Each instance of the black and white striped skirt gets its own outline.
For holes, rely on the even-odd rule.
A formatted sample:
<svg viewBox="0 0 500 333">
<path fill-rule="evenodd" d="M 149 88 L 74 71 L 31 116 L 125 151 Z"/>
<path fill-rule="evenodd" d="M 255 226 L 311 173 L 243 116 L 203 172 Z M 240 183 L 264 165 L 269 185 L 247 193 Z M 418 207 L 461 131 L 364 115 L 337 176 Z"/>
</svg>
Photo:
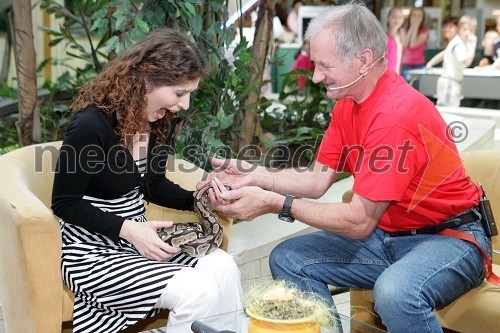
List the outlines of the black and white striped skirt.
<svg viewBox="0 0 500 333">
<path fill-rule="evenodd" d="M 188 256 L 181 252 L 167 262 L 154 261 L 144 257 L 128 242 L 124 240 L 116 242 L 103 235 L 91 232 L 81 227 L 61 221 L 62 241 L 62 277 L 67 286 L 75 295 L 73 322 L 73 333 L 92 332 L 117 332 L 129 326 L 146 317 L 155 315 L 159 310 L 153 308 L 171 278 L 180 270 L 185 267 L 195 267 L 197 259 Z M 139 214 L 135 219 L 142 222 L 145 218 L 143 214 Z"/>
</svg>

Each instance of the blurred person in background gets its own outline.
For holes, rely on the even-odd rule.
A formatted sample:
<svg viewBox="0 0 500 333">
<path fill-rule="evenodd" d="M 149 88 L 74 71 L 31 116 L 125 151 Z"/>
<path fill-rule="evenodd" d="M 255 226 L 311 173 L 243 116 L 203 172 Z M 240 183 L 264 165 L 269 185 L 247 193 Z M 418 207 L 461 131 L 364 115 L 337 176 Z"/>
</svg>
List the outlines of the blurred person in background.
<svg viewBox="0 0 500 333">
<path fill-rule="evenodd" d="M 405 35 L 403 41 L 402 74 L 408 82 L 409 79 L 406 73 L 408 70 L 422 68 L 425 64 L 425 49 L 427 41 L 429 38 L 429 32 L 425 25 L 425 12 L 423 8 L 413 8 L 410 12 L 405 29 Z M 413 86 L 418 89 L 417 81 Z"/>
<path fill-rule="evenodd" d="M 292 6 L 292 7 L 287 17 L 286 25 L 290 31 L 294 33 L 295 37 L 295 41 L 297 38 L 299 31 L 299 21 L 298 12 L 300 7 L 304 5 L 304 2 L 301 0 L 294 0 Z"/>
<path fill-rule="evenodd" d="M 469 16 L 462 16 L 459 21 L 457 34 L 448 44 L 446 48 L 435 56 L 427 63 L 426 68 L 429 70 L 439 62 L 443 62 L 443 71 L 437 82 L 437 105 L 444 106 L 460 106 L 461 94 L 461 82 L 463 78 L 463 72 L 465 68 L 471 65 L 475 55 L 477 40 L 477 36 L 474 34 L 477 27 L 477 23 L 476 19 Z"/>
<path fill-rule="evenodd" d="M 302 47 L 297 54 L 294 62 L 289 71 L 298 70 L 307 70 L 313 72 L 314 70 L 314 64 L 311 59 L 309 54 L 310 52 L 310 41 L 304 40 Z M 300 75 L 296 87 L 299 88 L 305 88 L 306 77 L 305 75 Z"/>
<path fill-rule="evenodd" d="M 482 40 L 483 53 L 475 60 L 474 65 L 480 67 L 494 64 L 494 48 L 495 42 L 500 36 L 498 32 L 494 30 L 488 30 L 485 34 Z"/>
<path fill-rule="evenodd" d="M 403 52 L 403 46 L 404 32 L 402 28 L 404 22 L 404 18 L 403 13 L 401 9 L 397 7 L 393 7 L 388 13 L 387 22 L 387 29 L 386 34 L 388 39 L 387 46 L 387 50 L 386 57 L 388 64 L 388 69 L 394 70 L 396 73 L 401 74 L 401 64 Z"/>
<path fill-rule="evenodd" d="M 442 39 L 443 43 L 442 45 L 446 46 L 451 39 L 457 34 L 459 17 L 451 16 L 453 17 L 448 17 L 444 19 L 442 26 Z"/>
</svg>

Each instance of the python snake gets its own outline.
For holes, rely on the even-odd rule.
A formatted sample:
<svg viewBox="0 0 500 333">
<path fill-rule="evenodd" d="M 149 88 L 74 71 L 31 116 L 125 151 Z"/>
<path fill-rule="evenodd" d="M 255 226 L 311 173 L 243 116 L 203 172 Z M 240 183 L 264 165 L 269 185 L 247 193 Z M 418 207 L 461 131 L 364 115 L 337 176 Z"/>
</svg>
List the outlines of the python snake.
<svg viewBox="0 0 500 333">
<path fill-rule="evenodd" d="M 159 229 L 158 234 L 161 239 L 168 244 L 175 247 L 180 247 L 181 251 L 193 257 L 201 257 L 213 251 L 219 247 L 223 239 L 223 229 L 217 216 L 211 211 L 207 205 L 207 193 L 213 186 L 209 184 L 200 190 L 196 195 L 194 199 L 194 211 L 198 216 L 201 222 L 179 223 L 167 228 L 163 228 Z M 229 185 L 225 185 L 226 189 L 231 189 Z"/>
</svg>

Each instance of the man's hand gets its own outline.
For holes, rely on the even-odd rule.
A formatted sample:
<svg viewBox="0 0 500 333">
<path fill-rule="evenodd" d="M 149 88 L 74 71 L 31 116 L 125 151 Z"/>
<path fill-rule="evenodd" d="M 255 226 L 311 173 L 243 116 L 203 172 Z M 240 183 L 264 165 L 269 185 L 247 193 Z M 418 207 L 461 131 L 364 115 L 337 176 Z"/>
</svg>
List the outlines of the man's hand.
<svg viewBox="0 0 500 333">
<path fill-rule="evenodd" d="M 159 261 L 166 261 L 172 258 L 175 254 L 179 252 L 180 248 L 170 246 L 161 240 L 157 234 L 157 230 L 165 227 L 169 227 L 173 225 L 173 222 L 169 221 L 151 221 L 143 223 L 126 220 L 123 224 L 120 233 L 120 237 L 125 239 L 134 245 L 141 255 L 149 259 Z"/>
<path fill-rule="evenodd" d="M 246 186 L 233 190 L 222 192 L 218 195 L 224 200 L 230 201 L 232 203 L 218 206 L 214 208 L 226 216 L 247 221 L 251 221 L 256 217 L 268 213 L 279 213 L 283 204 L 283 196 L 276 193 L 264 190 L 256 186 Z"/>
<path fill-rule="evenodd" d="M 215 210 L 222 205 L 226 205 L 230 203 L 232 201 L 223 199 L 220 194 L 224 192 L 227 192 L 228 190 L 224 185 L 218 178 L 214 178 L 211 182 L 212 188 L 208 191 L 207 196 L 207 204 L 210 210 Z"/>
<path fill-rule="evenodd" d="M 200 190 L 216 178 L 220 179 L 223 183 L 229 185 L 234 189 L 244 186 L 253 185 L 258 185 L 255 180 L 256 179 L 255 174 L 259 172 L 260 167 L 251 164 L 245 161 L 234 159 L 229 159 L 223 160 L 212 157 L 209 160 L 215 169 L 215 170 L 208 174 L 205 180 L 200 181 L 196 186 L 196 190 Z"/>
</svg>

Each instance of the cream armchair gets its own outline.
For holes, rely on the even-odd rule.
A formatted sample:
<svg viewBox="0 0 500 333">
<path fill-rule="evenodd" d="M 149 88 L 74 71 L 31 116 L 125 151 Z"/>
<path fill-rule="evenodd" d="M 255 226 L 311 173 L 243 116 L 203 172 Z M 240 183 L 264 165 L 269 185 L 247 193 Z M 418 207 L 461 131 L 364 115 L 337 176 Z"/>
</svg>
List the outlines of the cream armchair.
<svg viewBox="0 0 500 333">
<path fill-rule="evenodd" d="M 495 333 L 500 332 L 500 287 L 484 281 L 482 285 L 466 293 L 447 306 L 436 310 L 439 319 L 443 328 L 465 333 L 475 333 L 482 332 Z M 465 152 L 461 156 L 464 161 L 466 172 L 470 177 L 472 181 L 481 183 L 490 200 L 497 225 L 500 221 L 500 152 L 492 151 Z M 359 289 L 351 289 L 350 293 L 351 313 L 352 318 L 384 329 L 379 317 L 375 314 L 373 292 L 369 290 Z M 500 276 L 500 255 L 493 255 L 493 271 Z M 500 250 L 500 236 L 494 236 L 492 240 L 494 250 Z M 345 192 L 343 202 L 349 202 L 352 196 L 352 192 Z"/>
<path fill-rule="evenodd" d="M 60 271 L 61 237 L 58 221 L 50 209 L 52 186 L 60 141 L 21 148 L 0 157 L 0 297 L 2 304 L 4 325 L 6 333 L 46 332 L 71 332 L 71 323 L 73 311 L 73 295 L 63 284 Z M 169 179 L 188 189 L 194 189 L 195 184 L 202 178 L 203 170 L 185 161 L 176 160 L 174 170 L 167 171 Z M 148 219 L 169 220 L 177 222 L 196 221 L 196 214 L 162 208 L 151 203 L 146 207 Z M 155 317 L 138 323 L 127 331 L 136 332 L 147 329 L 165 326 L 168 311 L 164 311 Z M 232 223 L 232 219 L 222 218 L 224 233 L 223 249 L 227 249 Z"/>
</svg>

